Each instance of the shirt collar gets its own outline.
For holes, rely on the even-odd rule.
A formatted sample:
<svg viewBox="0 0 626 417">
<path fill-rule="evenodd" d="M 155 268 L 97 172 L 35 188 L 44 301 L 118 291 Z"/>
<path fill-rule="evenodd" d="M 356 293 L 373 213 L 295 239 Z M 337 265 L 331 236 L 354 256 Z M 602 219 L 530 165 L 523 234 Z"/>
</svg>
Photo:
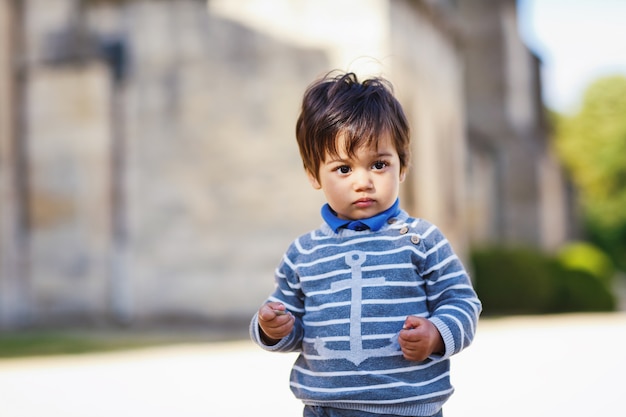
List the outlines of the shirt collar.
<svg viewBox="0 0 626 417">
<path fill-rule="evenodd" d="M 321 210 L 321 214 L 325 222 L 329 225 L 332 230 L 336 233 L 342 228 L 360 231 L 368 229 L 372 231 L 378 231 L 391 218 L 396 216 L 400 213 L 399 204 L 399 199 L 396 199 L 393 205 L 388 209 L 372 217 L 353 221 L 344 219 L 340 219 L 328 204 L 324 205 Z"/>
</svg>

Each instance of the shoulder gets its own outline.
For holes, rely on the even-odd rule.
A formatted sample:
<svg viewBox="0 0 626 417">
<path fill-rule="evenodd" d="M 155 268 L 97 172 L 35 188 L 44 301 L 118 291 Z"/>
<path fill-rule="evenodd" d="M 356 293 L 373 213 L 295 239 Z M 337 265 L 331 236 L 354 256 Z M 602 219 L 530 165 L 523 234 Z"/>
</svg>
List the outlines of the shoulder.
<svg viewBox="0 0 626 417">
<path fill-rule="evenodd" d="M 436 246 L 438 247 L 448 243 L 447 239 L 439 228 L 433 223 L 426 219 L 413 217 L 407 215 L 407 216 L 402 219 L 403 223 L 400 227 L 405 227 L 409 233 L 418 237 L 421 245 L 427 249 Z M 396 225 L 397 227 L 401 225 Z"/>
<path fill-rule="evenodd" d="M 436 225 L 425 219 L 408 215 L 405 211 L 401 211 L 401 213 L 397 216 L 396 221 L 393 227 L 396 228 L 408 227 L 412 233 L 420 234 L 420 237 L 425 238 L 429 236 L 434 233 L 436 234 L 441 233 Z"/>
<path fill-rule="evenodd" d="M 308 253 L 321 245 L 332 243 L 336 237 L 336 235 L 326 224 L 322 224 L 319 228 L 310 231 L 306 233 L 302 234 L 292 241 L 285 254 L 289 257 L 292 257 Z"/>
</svg>

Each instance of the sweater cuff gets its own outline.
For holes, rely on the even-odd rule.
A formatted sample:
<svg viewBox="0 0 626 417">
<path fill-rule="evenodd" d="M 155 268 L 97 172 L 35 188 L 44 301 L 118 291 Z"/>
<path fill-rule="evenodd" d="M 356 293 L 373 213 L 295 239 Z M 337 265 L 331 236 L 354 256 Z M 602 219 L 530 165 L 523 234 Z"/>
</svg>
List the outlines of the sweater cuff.
<svg viewBox="0 0 626 417">
<path fill-rule="evenodd" d="M 451 356 L 456 352 L 456 346 L 454 341 L 454 337 L 448 326 L 440 319 L 437 317 L 428 318 L 431 322 L 437 329 L 441 335 L 444 343 L 444 350 L 443 354 L 439 353 L 434 353 L 428 358 L 435 360 L 440 360 L 447 359 Z"/>
<path fill-rule="evenodd" d="M 289 341 L 289 336 L 283 338 L 277 343 L 273 345 L 268 345 L 264 342 L 262 337 L 258 319 L 258 312 L 253 317 L 250 324 L 250 329 L 249 329 L 252 340 L 256 343 L 262 348 L 268 351 L 280 351 Z"/>
</svg>

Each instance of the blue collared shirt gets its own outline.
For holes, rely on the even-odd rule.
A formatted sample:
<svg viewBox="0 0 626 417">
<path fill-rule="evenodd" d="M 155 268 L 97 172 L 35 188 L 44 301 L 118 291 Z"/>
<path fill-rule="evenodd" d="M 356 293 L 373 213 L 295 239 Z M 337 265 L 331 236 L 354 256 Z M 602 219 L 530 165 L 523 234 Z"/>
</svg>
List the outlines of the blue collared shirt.
<svg viewBox="0 0 626 417">
<path fill-rule="evenodd" d="M 393 205 L 388 209 L 376 215 L 369 218 L 357 220 L 352 220 L 340 219 L 327 203 L 321 208 L 321 214 L 324 220 L 336 234 L 341 228 L 345 228 L 358 231 L 366 230 L 377 231 L 391 218 L 396 216 L 400 213 L 399 204 L 399 199 L 396 199 Z"/>
</svg>

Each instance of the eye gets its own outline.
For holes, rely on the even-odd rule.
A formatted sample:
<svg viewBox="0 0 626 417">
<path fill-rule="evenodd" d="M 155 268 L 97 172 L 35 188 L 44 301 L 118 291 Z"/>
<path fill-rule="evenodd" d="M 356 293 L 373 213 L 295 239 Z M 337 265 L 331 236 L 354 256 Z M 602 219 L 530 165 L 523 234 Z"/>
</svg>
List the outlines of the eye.
<svg viewBox="0 0 626 417">
<path fill-rule="evenodd" d="M 351 171 L 350 167 L 346 165 L 343 165 L 336 168 L 335 167 L 335 171 L 336 171 L 341 174 L 347 174 Z"/>
<path fill-rule="evenodd" d="M 373 169 L 377 170 L 381 170 L 387 167 L 388 165 L 388 163 L 384 161 L 376 161 L 372 166 Z"/>
</svg>

